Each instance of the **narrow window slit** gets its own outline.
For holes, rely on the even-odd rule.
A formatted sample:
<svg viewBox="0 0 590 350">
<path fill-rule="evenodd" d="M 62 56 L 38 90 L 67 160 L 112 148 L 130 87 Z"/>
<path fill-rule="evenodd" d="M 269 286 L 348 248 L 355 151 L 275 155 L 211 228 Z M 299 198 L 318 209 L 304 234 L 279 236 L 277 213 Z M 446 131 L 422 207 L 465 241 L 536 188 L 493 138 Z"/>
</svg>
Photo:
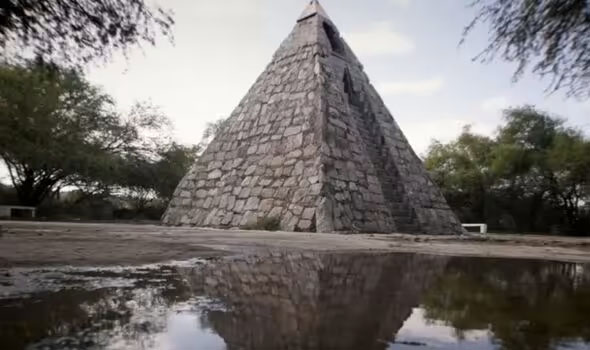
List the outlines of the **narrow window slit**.
<svg viewBox="0 0 590 350">
<path fill-rule="evenodd" d="M 347 95 L 349 104 L 357 106 L 359 105 L 358 101 L 359 101 L 358 97 L 354 89 L 351 77 L 350 78 L 350 74 L 347 69 L 346 71 L 345 69 L 343 80 L 344 87 L 344 91 Z"/>
<path fill-rule="evenodd" d="M 328 23 L 324 22 L 323 25 L 324 30 L 329 41 L 332 51 L 338 54 L 343 55 L 344 55 L 344 46 L 336 31 L 331 27 Z"/>
</svg>

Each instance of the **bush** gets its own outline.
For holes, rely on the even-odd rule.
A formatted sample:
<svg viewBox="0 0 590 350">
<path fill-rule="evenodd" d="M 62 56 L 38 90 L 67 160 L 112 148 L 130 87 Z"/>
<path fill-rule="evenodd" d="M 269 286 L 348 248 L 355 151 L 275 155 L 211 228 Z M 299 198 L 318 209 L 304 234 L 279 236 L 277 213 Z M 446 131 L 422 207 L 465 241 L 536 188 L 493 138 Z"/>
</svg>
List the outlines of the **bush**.
<svg viewBox="0 0 590 350">
<path fill-rule="evenodd" d="M 90 198 L 79 202 L 66 200 L 52 199 L 45 200 L 37 209 L 37 217 L 52 220 L 113 220 L 114 218 L 113 213 L 116 207 L 116 204 L 106 199 L 98 198 Z"/>
<path fill-rule="evenodd" d="M 38 217 L 50 220 L 86 220 L 90 221 L 99 220 L 150 221 L 159 221 L 166 208 L 166 202 L 159 200 L 154 200 L 138 208 L 134 206 L 135 202 L 119 197 L 114 196 L 108 197 L 90 197 L 79 200 L 74 196 L 69 196 L 69 198 L 59 199 L 49 199 L 44 201 L 38 208 Z"/>
<path fill-rule="evenodd" d="M 265 217 L 263 218 L 259 218 L 256 223 L 248 225 L 242 226 L 242 229 L 246 230 L 250 230 L 273 231 L 278 231 L 281 229 L 280 220 L 278 217 Z"/>
<path fill-rule="evenodd" d="M 18 197 L 14 188 L 0 183 L 0 205 L 17 205 L 19 204 Z"/>
</svg>

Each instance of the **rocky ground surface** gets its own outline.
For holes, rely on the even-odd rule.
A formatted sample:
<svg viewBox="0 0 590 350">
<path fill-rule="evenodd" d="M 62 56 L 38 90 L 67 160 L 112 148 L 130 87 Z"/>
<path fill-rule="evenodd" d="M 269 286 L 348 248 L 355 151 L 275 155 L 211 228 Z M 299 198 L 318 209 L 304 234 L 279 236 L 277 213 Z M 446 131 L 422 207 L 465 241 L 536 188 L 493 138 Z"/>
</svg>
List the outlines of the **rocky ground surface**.
<svg viewBox="0 0 590 350">
<path fill-rule="evenodd" d="M 580 262 L 590 262 L 590 238 L 557 237 L 553 236 L 489 235 L 471 234 L 460 236 L 419 236 L 399 234 L 382 235 L 374 234 L 346 235 L 286 232 L 269 232 L 207 229 L 184 227 L 168 227 L 152 225 L 93 223 L 21 222 L 5 221 L 0 223 L 0 267 L 63 265 L 84 266 L 129 265 L 258 252 L 270 250 L 321 251 L 348 252 L 352 251 L 399 252 L 411 252 L 442 255 L 525 258 Z"/>
</svg>

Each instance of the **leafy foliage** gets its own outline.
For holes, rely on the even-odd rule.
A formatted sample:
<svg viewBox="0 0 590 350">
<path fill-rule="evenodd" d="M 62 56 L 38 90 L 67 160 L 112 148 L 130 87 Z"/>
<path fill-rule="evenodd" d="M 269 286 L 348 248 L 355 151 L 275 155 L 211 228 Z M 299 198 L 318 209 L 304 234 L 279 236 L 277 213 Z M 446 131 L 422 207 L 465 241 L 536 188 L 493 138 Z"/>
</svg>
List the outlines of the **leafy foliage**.
<svg viewBox="0 0 590 350">
<path fill-rule="evenodd" d="M 154 173 L 158 176 L 157 180 L 153 182 L 155 191 L 159 197 L 169 201 L 172 197 L 177 185 L 188 170 L 195 161 L 200 150 L 200 146 L 192 146 L 188 147 L 173 142 L 164 149 L 160 150 L 159 154 L 160 158 L 154 165 Z"/>
<path fill-rule="evenodd" d="M 19 203 L 18 198 L 16 194 L 16 191 L 10 186 L 0 183 L 0 203 L 2 203 L 2 205 L 16 205 Z"/>
<path fill-rule="evenodd" d="M 493 227 L 512 230 L 548 232 L 552 227 L 579 234 L 588 232 L 588 212 L 583 206 L 590 201 L 590 142 L 580 131 L 565 127 L 562 120 L 528 106 L 505 110 L 505 123 L 494 138 L 476 135 L 466 128 L 458 139 L 447 144 L 436 142 L 431 145 L 425 163 L 435 180 L 441 187 L 446 198 L 464 221 L 486 222 Z"/>
<path fill-rule="evenodd" d="M 73 174 L 73 167 L 77 168 L 76 172 L 85 173 L 98 166 L 104 165 L 105 160 L 100 151 L 101 147 L 96 141 L 100 136 L 98 132 L 102 126 L 109 125 L 112 119 L 109 110 L 112 103 L 109 97 L 92 88 L 73 71 L 60 71 L 54 68 L 31 63 L 29 67 L 19 67 L 15 66 L 3 67 L 0 72 L 0 154 L 7 166 L 12 180 L 23 204 L 32 205 L 38 204 L 57 184 Z M 88 154 L 98 154 L 90 163 Z"/>
<path fill-rule="evenodd" d="M 140 159 L 151 160 L 158 156 L 158 148 L 169 140 L 165 133 L 170 121 L 150 105 L 136 105 L 128 115 L 122 115 L 115 111 L 112 99 L 90 84 L 75 70 L 66 70 L 33 61 L 26 66 L 4 66 L 0 68 L 0 156 L 7 166 L 21 204 L 37 205 L 63 186 L 75 186 L 90 195 L 110 192 L 113 186 L 126 185 L 129 165 Z"/>
<path fill-rule="evenodd" d="M 224 128 L 228 126 L 228 118 L 220 118 L 213 122 L 208 122 L 202 136 L 202 139 L 198 146 L 202 149 L 205 149 L 210 142 L 212 141 L 215 136 L 222 132 Z"/>
<path fill-rule="evenodd" d="M 473 134 L 469 127 L 465 127 L 458 139 L 446 145 L 436 141 L 430 146 L 426 165 L 431 171 L 433 178 L 441 187 L 446 198 L 458 208 L 469 208 L 480 217 L 485 216 L 485 203 L 492 180 L 490 165 L 494 143 L 490 138 Z"/>
<path fill-rule="evenodd" d="M 472 29 L 479 24 L 486 23 L 489 27 L 490 36 L 488 45 L 477 58 L 488 61 L 500 56 L 505 61 L 518 63 L 514 77 L 516 81 L 531 66 L 534 73 L 551 78 L 549 91 L 564 89 L 569 95 L 584 98 L 590 98 L 590 6 L 587 0 L 475 0 L 474 5 L 479 12 L 474 20 L 467 26 L 463 40 Z"/>
<path fill-rule="evenodd" d="M 0 2 L 0 48 L 5 52 L 13 51 L 20 52 L 28 51 L 48 62 L 56 60 L 65 63 L 79 65 L 100 58 L 108 58 L 116 50 L 126 50 L 141 43 L 154 45 L 158 33 L 171 37 L 171 27 L 174 23 L 170 13 L 161 9 L 148 6 L 144 0 L 9 0 Z"/>
<path fill-rule="evenodd" d="M 118 184 L 127 194 L 129 199 L 135 202 L 134 207 L 140 210 L 146 207 L 148 203 L 155 199 L 162 200 L 167 202 L 171 199 L 176 187 L 189 168 L 195 160 L 198 152 L 198 146 L 187 147 L 173 142 L 160 147 L 157 151 L 157 158 L 153 160 L 145 157 L 141 155 L 127 158 L 126 163 L 118 177 Z"/>
</svg>

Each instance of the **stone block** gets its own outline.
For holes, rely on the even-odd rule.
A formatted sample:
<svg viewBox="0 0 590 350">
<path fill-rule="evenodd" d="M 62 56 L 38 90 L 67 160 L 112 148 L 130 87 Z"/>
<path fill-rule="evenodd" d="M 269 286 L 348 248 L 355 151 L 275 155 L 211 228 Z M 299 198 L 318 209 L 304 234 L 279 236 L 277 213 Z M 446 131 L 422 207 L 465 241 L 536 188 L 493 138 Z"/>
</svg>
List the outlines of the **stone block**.
<svg viewBox="0 0 590 350">
<path fill-rule="evenodd" d="M 283 186 L 288 187 L 293 187 L 297 185 L 298 178 L 296 177 L 290 177 L 285 181 Z"/>
<path fill-rule="evenodd" d="M 234 207 L 234 212 L 239 213 L 243 212 L 244 210 L 245 205 L 246 201 L 244 200 L 237 200 Z"/>
<path fill-rule="evenodd" d="M 234 209 L 236 202 L 236 197 L 232 195 L 228 197 L 226 209 L 229 211 L 232 211 L 230 210 Z"/>
<path fill-rule="evenodd" d="M 284 158 L 279 156 L 274 156 L 270 164 L 271 167 L 276 168 L 282 165 L 285 161 L 285 159 Z"/>
<path fill-rule="evenodd" d="M 306 220 L 311 220 L 315 214 L 316 209 L 314 208 L 307 208 L 303 211 L 302 216 L 302 218 Z"/>
<path fill-rule="evenodd" d="M 250 197 L 247 201 L 244 209 L 247 211 L 250 210 L 257 210 L 259 207 L 260 203 L 260 199 L 257 197 Z"/>
<path fill-rule="evenodd" d="M 223 174 L 221 170 L 217 169 L 218 170 L 211 171 L 208 175 L 208 179 L 217 179 L 221 178 L 222 174 Z"/>
<path fill-rule="evenodd" d="M 257 214 L 253 211 L 247 211 L 241 218 L 240 225 L 238 225 L 242 227 L 247 226 L 251 226 L 256 224 L 258 220 L 258 218 Z"/>
<path fill-rule="evenodd" d="M 238 198 L 245 199 L 249 197 L 251 192 L 251 188 L 247 188 L 249 187 L 245 188 L 242 188 L 238 196 Z"/>
<path fill-rule="evenodd" d="M 302 131 L 302 127 L 300 126 L 293 126 L 295 127 L 290 127 L 286 129 L 283 135 L 285 137 L 287 137 L 295 135 L 301 132 Z"/>
<path fill-rule="evenodd" d="M 273 207 L 268 215 L 268 217 L 275 218 L 280 218 L 281 215 L 283 210 L 283 207 L 281 207 L 275 206 L 277 207 Z"/>
<path fill-rule="evenodd" d="M 287 154 L 287 159 L 296 158 L 298 158 L 302 156 L 302 151 L 300 150 L 295 150 Z"/>
<path fill-rule="evenodd" d="M 274 190 L 270 188 L 266 188 L 262 190 L 261 195 L 262 198 L 273 198 L 274 194 L 275 194 L 275 190 Z"/>
<path fill-rule="evenodd" d="M 252 189 L 250 195 L 253 196 L 260 196 L 263 189 L 262 187 L 255 187 L 253 188 Z"/>
<path fill-rule="evenodd" d="M 260 203 L 259 210 L 264 213 L 266 213 L 270 212 L 273 207 L 274 200 L 272 199 L 263 199 Z"/>
</svg>

